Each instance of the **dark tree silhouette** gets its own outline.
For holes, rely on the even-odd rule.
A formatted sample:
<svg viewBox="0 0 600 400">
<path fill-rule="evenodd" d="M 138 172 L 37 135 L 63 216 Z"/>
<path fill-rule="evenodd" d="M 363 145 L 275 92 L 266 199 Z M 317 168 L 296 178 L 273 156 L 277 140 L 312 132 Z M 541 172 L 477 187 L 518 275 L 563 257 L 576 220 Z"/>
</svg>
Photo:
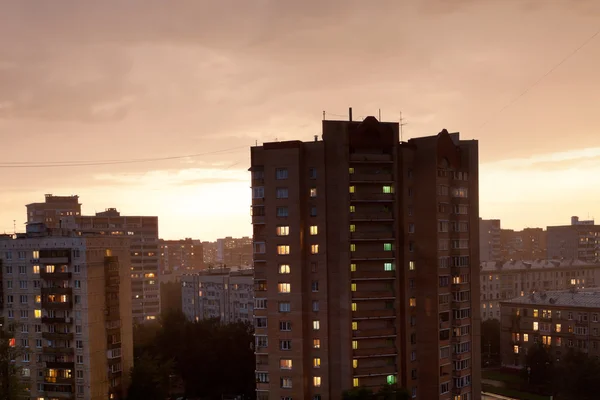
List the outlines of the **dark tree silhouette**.
<svg viewBox="0 0 600 400">
<path fill-rule="evenodd" d="M 500 344 L 501 340 L 500 338 L 501 328 L 500 321 L 496 319 L 485 320 L 481 325 L 481 349 L 482 361 L 491 363 L 500 363 Z"/>
<path fill-rule="evenodd" d="M 26 353 L 24 349 L 17 345 L 14 337 L 14 333 L 16 325 L 10 325 L 4 328 L 0 323 L 0 400 L 11 400 L 24 399 L 29 397 L 29 389 L 20 378 L 22 374 L 22 368 L 13 361 L 21 357 Z"/>
<path fill-rule="evenodd" d="M 128 392 L 128 400 L 165 400 L 169 394 L 169 379 L 172 369 L 172 362 L 163 362 L 153 357 L 149 353 L 145 353 L 136 360 L 131 372 L 131 383 Z"/>
<path fill-rule="evenodd" d="M 550 354 L 544 345 L 540 343 L 534 343 L 528 350 L 526 358 L 526 366 L 523 371 L 523 375 L 527 380 L 528 384 L 535 386 L 544 386 L 549 387 L 552 382 L 554 368 Z"/>
</svg>

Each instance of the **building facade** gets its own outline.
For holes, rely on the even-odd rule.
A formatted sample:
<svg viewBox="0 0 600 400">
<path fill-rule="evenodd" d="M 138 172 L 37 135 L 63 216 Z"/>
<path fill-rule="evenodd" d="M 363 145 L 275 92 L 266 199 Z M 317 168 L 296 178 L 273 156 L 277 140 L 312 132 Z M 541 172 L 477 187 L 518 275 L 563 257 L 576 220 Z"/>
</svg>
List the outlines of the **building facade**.
<svg viewBox="0 0 600 400">
<path fill-rule="evenodd" d="M 526 356 L 528 348 L 535 343 L 542 343 L 550 352 L 552 357 L 556 360 L 571 349 L 575 349 L 596 357 L 600 357 L 600 291 L 594 290 L 573 290 L 538 292 L 513 299 L 501 302 L 501 355 L 503 365 L 523 368 L 526 364 Z"/>
<path fill-rule="evenodd" d="M 480 262 L 491 261 L 498 261 L 502 260 L 501 247 L 501 224 L 500 220 L 494 219 L 489 220 L 479 219 L 479 232 L 480 236 L 479 240 L 480 248 Z"/>
<path fill-rule="evenodd" d="M 239 238 L 225 237 L 227 238 L 218 239 L 216 245 L 216 263 L 226 266 L 233 266 L 237 265 L 244 266 L 248 266 L 252 265 L 252 259 L 253 255 L 252 248 L 253 243 L 252 238 L 246 237 Z"/>
<path fill-rule="evenodd" d="M 87 236 L 69 230 L 51 229 L 33 223 L 28 225 L 28 233 L 0 238 L 0 265 L 3 300 L 2 314 L 5 324 L 15 326 L 13 345 L 22 347 L 27 352 L 16 361 L 21 364 L 23 379 L 29 383 L 31 399 L 72 399 L 99 400 L 124 398 L 129 382 L 129 372 L 133 364 L 133 346 L 130 296 L 129 243 L 126 238 Z"/>
<path fill-rule="evenodd" d="M 547 255 L 550 259 L 554 258 L 558 259 L 565 258 L 574 258 L 589 262 L 593 262 L 598 260 L 600 241 L 600 225 L 595 225 L 593 220 L 584 221 L 580 221 L 578 217 L 571 217 L 571 225 L 559 226 L 547 226 L 547 238 L 548 242 L 547 249 Z"/>
<path fill-rule="evenodd" d="M 79 197 L 75 195 L 71 196 L 55 196 L 51 194 L 46 194 L 44 203 L 34 203 L 26 205 L 27 211 L 27 224 L 39 223 L 43 223 L 50 228 L 66 228 L 73 224 L 74 218 L 81 215 L 81 205 L 79 202 Z"/>
<path fill-rule="evenodd" d="M 516 231 L 507 229 L 501 229 L 500 235 L 501 245 L 501 255 L 500 259 L 494 261 L 511 260 L 528 260 L 545 259 L 547 256 L 547 232 L 540 228 L 526 228 L 520 231 Z"/>
<path fill-rule="evenodd" d="M 190 321 L 196 321 L 217 318 L 223 323 L 245 322 L 253 323 L 253 317 L 254 297 L 253 292 L 254 286 L 253 279 L 254 273 L 253 269 L 239 269 L 223 268 L 207 270 L 197 273 L 183 275 L 181 279 L 182 295 L 181 299 L 183 312 Z"/>
<path fill-rule="evenodd" d="M 161 274 L 170 273 L 176 271 L 186 271 L 201 270 L 204 268 L 203 249 L 202 243 L 198 240 L 194 240 L 190 238 L 180 240 L 159 240 L 160 252 L 160 270 Z"/>
<path fill-rule="evenodd" d="M 569 260 L 544 260 L 522 261 L 492 262 L 482 262 L 480 275 L 481 283 L 481 312 L 482 320 L 501 318 L 500 302 L 536 292 L 552 290 L 564 290 L 572 288 L 580 289 L 597 287 L 600 283 L 600 263 L 591 263 L 573 259 Z"/>
<path fill-rule="evenodd" d="M 365 386 L 376 390 L 388 383 L 406 387 L 416 399 L 480 399 L 479 264 L 478 163 L 477 141 L 461 141 L 458 134 L 445 131 L 436 136 L 420 138 L 399 143 L 399 123 L 383 123 L 369 116 L 363 121 L 323 121 L 323 140 L 268 143 L 251 148 L 252 195 L 252 217 L 254 236 L 257 397 L 261 399 L 340 399 L 344 390 Z"/>
</svg>

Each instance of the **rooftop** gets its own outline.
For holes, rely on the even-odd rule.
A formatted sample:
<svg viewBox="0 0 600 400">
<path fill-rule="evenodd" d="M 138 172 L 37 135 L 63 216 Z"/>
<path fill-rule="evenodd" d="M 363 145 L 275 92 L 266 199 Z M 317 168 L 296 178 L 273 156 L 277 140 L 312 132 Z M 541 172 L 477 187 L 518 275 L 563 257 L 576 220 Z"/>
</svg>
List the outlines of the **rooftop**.
<svg viewBox="0 0 600 400">
<path fill-rule="evenodd" d="M 595 308 L 600 308 L 600 289 L 585 289 L 581 290 L 568 290 L 558 291 L 538 292 L 524 296 L 514 298 L 510 300 L 502 301 L 502 303 L 532 305 L 541 305 L 564 306 L 572 307 Z"/>
<path fill-rule="evenodd" d="M 552 259 L 548 260 L 538 259 L 537 260 L 525 261 L 521 261 L 513 260 L 501 262 L 492 261 L 482 262 L 480 265 L 480 272 L 508 271 L 533 269 L 538 270 L 560 268 L 568 268 L 579 269 L 585 267 L 600 267 L 600 263 L 594 262 L 588 262 L 576 259 Z"/>
</svg>

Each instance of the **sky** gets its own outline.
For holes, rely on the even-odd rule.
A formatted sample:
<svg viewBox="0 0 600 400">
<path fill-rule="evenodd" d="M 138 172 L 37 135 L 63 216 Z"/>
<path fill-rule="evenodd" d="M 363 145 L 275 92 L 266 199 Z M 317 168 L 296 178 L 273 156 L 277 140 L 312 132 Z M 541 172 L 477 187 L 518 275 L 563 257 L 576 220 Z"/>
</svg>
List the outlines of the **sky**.
<svg viewBox="0 0 600 400">
<path fill-rule="evenodd" d="M 593 0 L 379 0 L 375 3 L 361 0 L 271 0 L 171 1 L 143 0 L 88 2 L 58 0 L 52 2 L 0 0 L 0 231 L 22 230 L 26 219 L 25 204 L 43 201 L 44 194 L 79 195 L 85 215 L 114 206 L 125 215 L 158 215 L 160 236 L 169 239 L 191 237 L 209 241 L 219 237 L 250 235 L 249 146 L 275 140 L 310 140 L 321 131 L 322 112 L 330 119 L 344 118 L 350 105 L 356 117 L 381 114 L 384 121 L 399 121 L 400 110 L 405 120 L 404 139 L 435 134 L 444 129 L 461 132 L 462 138 L 480 140 L 480 216 L 501 219 L 503 227 L 516 229 L 569 223 L 570 215 L 600 217 L 600 148 L 597 106 L 600 102 L 600 35 L 587 42 L 600 29 L 600 2 Z M 150 162 L 34 168 L 15 163 L 53 163 L 77 161 L 132 160 L 186 156 L 197 156 Z"/>
</svg>

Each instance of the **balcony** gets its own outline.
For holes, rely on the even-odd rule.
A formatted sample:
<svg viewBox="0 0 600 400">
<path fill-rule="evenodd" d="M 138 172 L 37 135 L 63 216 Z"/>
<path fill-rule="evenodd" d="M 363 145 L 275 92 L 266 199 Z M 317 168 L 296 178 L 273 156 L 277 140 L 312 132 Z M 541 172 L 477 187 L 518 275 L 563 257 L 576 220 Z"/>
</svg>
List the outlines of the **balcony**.
<svg viewBox="0 0 600 400">
<path fill-rule="evenodd" d="M 72 302 L 54 302 L 42 301 L 41 305 L 42 309 L 57 310 L 70 310 L 74 307 L 73 306 Z"/>
<path fill-rule="evenodd" d="M 453 353 L 452 356 L 452 360 L 455 361 L 459 361 L 471 358 L 471 353 L 469 352 L 464 352 L 462 353 Z"/>
<path fill-rule="evenodd" d="M 72 399 L 75 398 L 75 393 L 74 395 L 73 391 L 71 387 L 69 391 L 60 390 L 62 391 L 56 391 L 58 390 L 55 385 L 50 384 L 46 384 L 45 386 L 44 384 L 44 393 L 50 398 L 68 399 Z"/>
<path fill-rule="evenodd" d="M 67 369 L 74 370 L 75 368 L 75 363 L 73 362 L 46 362 L 46 368 L 53 369 Z"/>
<path fill-rule="evenodd" d="M 265 224 L 265 216 L 263 215 L 253 215 L 252 218 L 252 224 Z"/>
<path fill-rule="evenodd" d="M 356 252 L 351 252 L 350 257 L 353 260 L 395 260 L 395 253 L 392 251 L 370 251 L 372 252 L 364 251 L 354 251 Z"/>
<path fill-rule="evenodd" d="M 452 325 L 456 327 L 464 326 L 469 325 L 471 324 L 470 318 L 464 318 L 462 319 L 455 319 L 452 321 Z"/>
<path fill-rule="evenodd" d="M 351 232 L 350 235 L 351 239 L 356 240 L 394 240 L 394 235 L 393 231 L 378 230 L 380 231 L 371 231 L 355 232 Z"/>
<path fill-rule="evenodd" d="M 352 280 L 388 280 L 396 278 L 395 271 L 383 271 L 380 269 L 376 270 L 363 270 L 352 272 L 351 275 Z"/>
<path fill-rule="evenodd" d="M 352 299 L 355 300 L 388 299 L 395 299 L 395 295 L 394 291 L 390 290 L 382 290 L 378 291 L 357 291 L 352 293 Z"/>
<path fill-rule="evenodd" d="M 43 339 L 52 340 L 73 340 L 74 335 L 72 334 L 74 333 L 65 333 L 53 332 L 55 333 L 48 332 L 44 332 L 42 333 L 42 337 Z"/>
<path fill-rule="evenodd" d="M 386 375 L 397 374 L 396 365 L 385 365 L 387 366 L 372 367 L 358 368 L 354 369 L 353 374 L 354 377 L 364 377 L 371 376 Z"/>
<path fill-rule="evenodd" d="M 39 258 L 39 263 L 42 264 L 49 264 L 53 265 L 58 264 L 68 264 L 70 261 L 70 257 L 66 256 L 62 255 L 64 256 L 58 256 L 54 257 L 48 256 Z"/>
<path fill-rule="evenodd" d="M 393 216 L 392 212 L 386 212 L 376 211 L 374 212 L 356 212 L 350 214 L 350 220 L 353 221 L 393 221 Z"/>
<path fill-rule="evenodd" d="M 350 201 L 361 202 L 390 202 L 394 201 L 394 193 L 350 193 Z"/>
<path fill-rule="evenodd" d="M 40 274 L 41 279 L 46 280 L 70 280 L 72 276 L 72 272 L 57 272 L 51 273 L 43 271 L 41 271 Z"/>
<path fill-rule="evenodd" d="M 45 287 L 47 288 L 42 288 L 41 291 L 42 296 L 55 295 L 72 295 L 72 288 L 68 287 L 67 288 L 59 287 Z"/>
<path fill-rule="evenodd" d="M 57 384 L 73 384 L 74 382 L 74 377 L 53 377 L 45 376 L 44 378 L 44 382 L 48 383 Z"/>
<path fill-rule="evenodd" d="M 356 357 L 370 357 L 391 356 L 397 354 L 397 349 L 393 346 L 389 346 L 385 347 L 365 348 L 354 349 L 352 354 Z"/>
<path fill-rule="evenodd" d="M 392 309 L 383 309 L 379 310 L 361 310 L 352 312 L 352 319 L 375 319 L 392 318 L 396 318 L 396 310 Z"/>
<path fill-rule="evenodd" d="M 471 372 L 472 372 L 470 368 L 464 368 L 466 369 L 458 370 L 453 370 L 452 373 L 453 377 L 456 378 L 460 378 L 471 374 Z"/>
<path fill-rule="evenodd" d="M 373 173 L 371 174 L 365 173 L 361 174 L 350 174 L 350 182 L 362 182 L 366 183 L 377 182 L 393 182 L 393 178 L 391 173 Z"/>
<path fill-rule="evenodd" d="M 359 330 L 353 331 L 353 338 L 367 338 L 388 337 L 392 337 L 396 336 L 395 328 L 390 328 L 371 329 L 363 330 Z"/>
<path fill-rule="evenodd" d="M 42 352 L 46 354 L 66 354 L 73 355 L 74 353 L 74 348 L 68 347 L 42 347 Z"/>
<path fill-rule="evenodd" d="M 354 153 L 350 155 L 350 162 L 361 163 L 392 163 L 393 159 L 391 154 L 364 154 Z"/>
<path fill-rule="evenodd" d="M 70 324 L 74 321 L 73 320 L 72 318 L 58 317 L 42 317 L 40 321 L 44 324 Z"/>
</svg>

